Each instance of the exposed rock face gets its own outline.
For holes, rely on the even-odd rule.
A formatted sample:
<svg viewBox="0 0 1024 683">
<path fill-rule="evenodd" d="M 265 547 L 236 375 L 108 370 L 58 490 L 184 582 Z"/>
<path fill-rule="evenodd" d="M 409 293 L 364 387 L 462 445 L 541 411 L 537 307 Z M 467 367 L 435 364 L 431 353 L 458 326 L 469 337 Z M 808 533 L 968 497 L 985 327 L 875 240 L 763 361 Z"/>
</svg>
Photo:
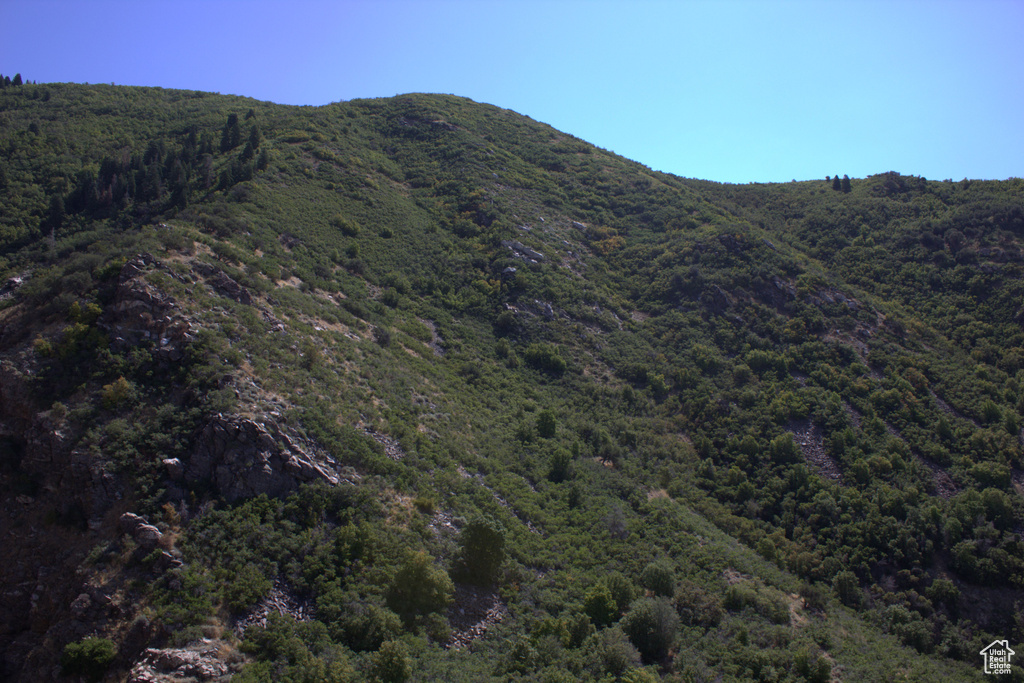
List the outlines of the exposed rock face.
<svg viewBox="0 0 1024 683">
<path fill-rule="evenodd" d="M 213 266 L 197 261 L 194 265 L 195 270 L 206 278 L 209 285 L 219 294 L 246 305 L 252 305 L 252 298 L 250 292 L 225 273 Z"/>
<path fill-rule="evenodd" d="M 232 668 L 225 662 L 220 659 L 217 648 L 208 645 L 204 648 L 194 649 L 147 649 L 142 658 L 132 669 L 127 680 L 131 683 L 172 683 L 188 681 L 198 681 L 202 682 L 220 680 L 232 673 Z"/>
<path fill-rule="evenodd" d="M 183 345 L 193 338 L 192 324 L 178 311 L 175 300 L 146 281 L 145 274 L 151 270 L 163 268 L 154 257 L 148 254 L 140 254 L 122 267 L 114 299 L 98 322 L 99 326 L 110 334 L 112 346 L 116 349 L 124 349 L 146 343 L 154 344 L 157 356 L 169 361 L 179 361 L 183 356 Z"/>
<path fill-rule="evenodd" d="M 219 415 L 206 424 L 196 440 L 195 450 L 185 468 L 184 476 L 186 482 L 193 485 L 207 482 L 215 486 L 228 501 L 264 494 L 276 496 L 296 488 L 303 483 L 321 479 L 333 484 L 338 484 L 337 463 L 330 456 L 314 445 L 295 434 L 272 423 L 261 423 L 244 417 Z"/>
</svg>

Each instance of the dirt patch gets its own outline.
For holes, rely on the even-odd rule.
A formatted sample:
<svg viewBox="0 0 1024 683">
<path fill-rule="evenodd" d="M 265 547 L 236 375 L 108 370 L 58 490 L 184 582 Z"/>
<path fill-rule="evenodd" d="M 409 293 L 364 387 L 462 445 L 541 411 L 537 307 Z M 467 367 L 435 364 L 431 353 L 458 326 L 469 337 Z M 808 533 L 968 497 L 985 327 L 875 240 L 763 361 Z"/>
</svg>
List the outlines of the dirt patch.
<svg viewBox="0 0 1024 683">
<path fill-rule="evenodd" d="M 801 613 L 804 606 L 804 601 L 799 595 L 795 594 L 788 594 L 787 597 L 790 619 L 790 625 L 794 628 L 798 628 L 804 626 L 808 621 L 807 617 Z"/>
</svg>

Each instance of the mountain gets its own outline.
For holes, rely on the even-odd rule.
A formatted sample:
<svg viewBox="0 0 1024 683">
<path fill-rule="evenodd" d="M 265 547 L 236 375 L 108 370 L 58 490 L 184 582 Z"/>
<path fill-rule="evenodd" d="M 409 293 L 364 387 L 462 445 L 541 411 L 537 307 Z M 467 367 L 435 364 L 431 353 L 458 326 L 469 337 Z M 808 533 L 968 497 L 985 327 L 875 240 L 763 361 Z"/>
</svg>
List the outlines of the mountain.
<svg viewBox="0 0 1024 683">
<path fill-rule="evenodd" d="M 404 680 L 841 681 L 982 679 L 980 651 L 996 639 L 1024 643 L 1024 388 L 1024 181 L 934 181 L 894 173 L 783 184 L 726 185 L 658 173 L 516 113 L 452 96 L 417 94 L 298 108 L 215 94 L 145 88 L 30 83 L 0 88 L 0 486 L 3 490 L 0 635 L 8 680 Z"/>
</svg>

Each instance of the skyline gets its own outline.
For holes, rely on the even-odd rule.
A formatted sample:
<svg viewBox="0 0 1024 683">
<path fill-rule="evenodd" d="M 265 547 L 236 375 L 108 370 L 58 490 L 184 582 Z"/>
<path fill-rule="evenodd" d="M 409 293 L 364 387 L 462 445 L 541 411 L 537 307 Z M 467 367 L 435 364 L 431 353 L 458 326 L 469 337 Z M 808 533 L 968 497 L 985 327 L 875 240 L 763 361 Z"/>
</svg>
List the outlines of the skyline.
<svg viewBox="0 0 1024 683">
<path fill-rule="evenodd" d="M 818 3 L 733 0 L 722 2 L 497 1 L 493 2 L 390 0 L 366 2 L 235 0 L 130 3 L 122 1 L 0 0 L 0 72 L 40 82 L 112 83 L 220 92 L 293 105 L 310 105 L 415 92 L 448 93 L 507 108 L 662 172 L 723 182 L 781 182 L 847 174 L 855 178 L 892 170 L 933 179 L 1001 179 L 1024 176 L 1024 40 L 1024 4 L 999 0 Z"/>
</svg>

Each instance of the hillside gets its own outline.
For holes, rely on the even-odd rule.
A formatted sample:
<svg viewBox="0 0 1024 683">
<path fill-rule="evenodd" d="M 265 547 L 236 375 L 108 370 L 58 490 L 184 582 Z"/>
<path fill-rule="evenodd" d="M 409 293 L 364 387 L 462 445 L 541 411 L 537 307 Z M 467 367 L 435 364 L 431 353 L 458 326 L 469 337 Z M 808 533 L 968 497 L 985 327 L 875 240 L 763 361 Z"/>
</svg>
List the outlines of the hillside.
<svg viewBox="0 0 1024 683">
<path fill-rule="evenodd" d="M 0 640 L 7 679 L 204 680 L 842 681 L 983 679 L 979 651 L 996 638 L 1024 644 L 1024 280 L 1024 182 L 933 181 L 897 174 L 773 185 L 724 185 L 658 173 L 515 113 L 452 96 L 419 95 L 298 108 L 205 93 L 106 86 L 28 84 L 0 89 L 0 530 L 7 551 L 0 565 Z"/>
</svg>

